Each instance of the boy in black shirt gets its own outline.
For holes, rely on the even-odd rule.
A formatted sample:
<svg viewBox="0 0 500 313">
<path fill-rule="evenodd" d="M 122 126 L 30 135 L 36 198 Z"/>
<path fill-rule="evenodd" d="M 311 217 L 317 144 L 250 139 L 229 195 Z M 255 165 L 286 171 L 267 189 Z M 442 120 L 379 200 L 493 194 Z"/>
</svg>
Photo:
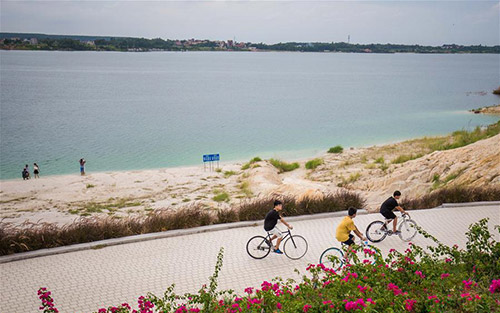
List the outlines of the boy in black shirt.
<svg viewBox="0 0 500 313">
<path fill-rule="evenodd" d="M 401 193 L 401 192 L 397 190 L 392 194 L 394 195 L 383 202 L 380 209 L 380 213 L 386 218 L 389 219 L 393 219 L 393 229 L 392 233 L 394 234 L 398 234 L 399 233 L 396 229 L 397 223 L 397 216 L 392 212 L 395 208 L 401 212 L 403 214 L 407 214 L 405 210 L 398 204 L 397 200 L 399 200 Z"/>
<path fill-rule="evenodd" d="M 283 254 L 283 252 L 279 250 L 279 246 L 283 238 L 283 234 L 276 226 L 279 219 L 282 223 L 286 225 L 290 230 L 294 228 L 286 222 L 281 217 L 279 213 L 282 209 L 282 202 L 278 200 L 274 200 L 274 208 L 270 211 L 268 213 L 265 218 L 264 224 L 264 228 L 268 233 L 272 234 L 271 241 L 278 237 L 276 244 L 273 251 L 279 254 Z"/>
</svg>

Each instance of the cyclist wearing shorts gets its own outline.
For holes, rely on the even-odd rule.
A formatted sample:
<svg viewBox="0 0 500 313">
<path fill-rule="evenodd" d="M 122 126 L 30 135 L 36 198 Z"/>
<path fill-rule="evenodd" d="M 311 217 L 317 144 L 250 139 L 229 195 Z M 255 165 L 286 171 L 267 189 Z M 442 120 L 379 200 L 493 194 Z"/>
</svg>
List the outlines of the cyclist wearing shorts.
<svg viewBox="0 0 500 313">
<path fill-rule="evenodd" d="M 354 236 L 349 232 L 353 231 L 361 240 L 365 241 L 367 240 L 358 229 L 354 224 L 353 220 L 356 216 L 357 212 L 357 208 L 350 207 L 348 210 L 348 216 L 345 216 L 344 218 L 337 227 L 336 232 L 336 239 L 342 243 L 349 246 L 354 244 Z"/>
<path fill-rule="evenodd" d="M 393 229 L 392 234 L 389 230 L 389 235 L 395 234 L 399 234 L 399 231 L 396 230 L 397 222 L 397 216 L 392 212 L 395 208 L 401 212 L 403 214 L 407 214 L 405 210 L 400 206 L 399 205 L 397 201 L 401 196 L 401 192 L 397 190 L 392 194 L 394 195 L 383 202 L 380 209 L 380 213 L 387 219 L 393 219 Z"/>
<path fill-rule="evenodd" d="M 279 246 L 282 240 L 284 235 L 276 225 L 279 219 L 282 223 L 286 225 L 290 230 L 294 228 L 286 222 L 281 217 L 279 213 L 282 209 L 282 202 L 278 200 L 274 200 L 274 208 L 268 212 L 265 218 L 264 224 L 264 228 L 268 233 L 272 234 L 271 241 L 278 238 L 276 245 L 273 250 L 274 252 L 280 254 L 284 254 L 280 249 L 279 251 Z"/>
</svg>

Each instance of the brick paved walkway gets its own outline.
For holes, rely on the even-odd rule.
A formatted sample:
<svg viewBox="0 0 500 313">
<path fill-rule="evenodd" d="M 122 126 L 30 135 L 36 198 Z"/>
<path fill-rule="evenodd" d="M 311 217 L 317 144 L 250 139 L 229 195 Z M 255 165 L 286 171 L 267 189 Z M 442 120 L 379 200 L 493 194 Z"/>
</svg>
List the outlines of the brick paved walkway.
<svg viewBox="0 0 500 313">
<path fill-rule="evenodd" d="M 321 218 L 290 222 L 294 227 L 294 233 L 302 235 L 309 241 L 309 251 L 303 259 L 294 262 L 283 255 L 271 254 L 263 260 L 254 260 L 247 255 L 245 248 L 247 240 L 254 235 L 263 233 L 262 226 L 238 228 L 113 246 L 95 250 L 88 250 L 36 258 L 0 264 L 0 311 L 7 313 L 37 312 L 40 303 L 36 294 L 39 287 L 44 286 L 52 291 L 56 306 L 62 313 L 95 311 L 99 308 L 126 302 L 135 305 L 138 297 L 149 292 L 159 295 L 171 284 L 176 283 L 176 293 L 196 292 L 213 272 L 219 247 L 225 248 L 224 262 L 219 281 L 219 289 L 233 289 L 240 293 L 248 286 L 259 286 L 262 281 L 278 276 L 286 278 L 299 278 L 295 272 L 296 268 L 303 272 L 308 263 L 317 263 L 321 252 L 328 247 L 334 245 L 334 229 L 342 217 Z M 486 205 L 436 209 L 411 212 L 413 218 L 421 226 L 447 245 L 457 244 L 463 248 L 466 242 L 465 233 L 469 225 L 484 217 L 490 217 L 490 230 L 496 224 L 500 224 L 500 205 Z M 385 255 L 391 247 L 403 252 L 407 245 L 396 236 L 392 236 L 377 245 Z M 380 214 L 358 215 L 355 222 L 362 232 L 372 220 L 379 219 Z M 422 245 L 430 244 L 428 240 L 418 235 L 413 242 Z M 494 239 L 500 241 L 497 231 Z"/>
</svg>

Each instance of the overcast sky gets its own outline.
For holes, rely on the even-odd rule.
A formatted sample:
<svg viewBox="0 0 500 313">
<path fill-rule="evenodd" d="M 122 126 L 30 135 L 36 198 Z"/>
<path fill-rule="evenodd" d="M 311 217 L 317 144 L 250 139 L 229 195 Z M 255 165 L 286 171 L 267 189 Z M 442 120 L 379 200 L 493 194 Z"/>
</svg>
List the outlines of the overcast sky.
<svg viewBox="0 0 500 313">
<path fill-rule="evenodd" d="M 73 1 L 1 1 L 0 16 L 1 32 L 30 32 L 54 34 L 120 36 L 172 39 L 186 39 L 191 38 L 217 40 L 237 39 L 237 41 L 274 43 L 291 41 L 310 42 L 333 42 L 346 41 L 349 34 L 352 43 L 394 43 L 432 45 L 452 43 L 470 45 L 500 45 L 500 1 L 297 1 Z"/>
</svg>

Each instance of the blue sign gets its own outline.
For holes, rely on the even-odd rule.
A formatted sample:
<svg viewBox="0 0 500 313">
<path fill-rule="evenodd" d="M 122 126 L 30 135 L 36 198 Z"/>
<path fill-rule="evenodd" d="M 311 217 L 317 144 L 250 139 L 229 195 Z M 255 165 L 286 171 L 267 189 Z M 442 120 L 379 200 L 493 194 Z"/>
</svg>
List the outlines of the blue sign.
<svg viewBox="0 0 500 313">
<path fill-rule="evenodd" d="M 208 155 L 203 155 L 203 162 L 208 162 L 219 161 L 220 159 L 220 155 L 218 154 L 206 154 Z"/>
</svg>

